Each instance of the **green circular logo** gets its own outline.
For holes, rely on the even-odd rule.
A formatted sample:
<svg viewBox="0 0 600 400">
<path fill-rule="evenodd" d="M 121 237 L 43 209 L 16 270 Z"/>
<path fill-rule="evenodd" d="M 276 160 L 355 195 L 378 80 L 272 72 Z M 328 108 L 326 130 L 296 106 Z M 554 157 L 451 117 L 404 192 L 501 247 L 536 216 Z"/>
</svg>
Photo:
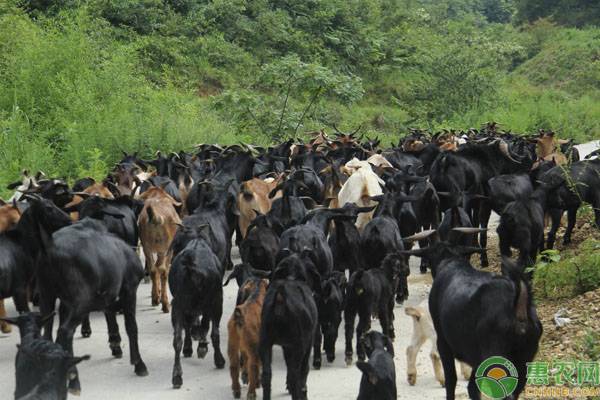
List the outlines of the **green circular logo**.
<svg viewBox="0 0 600 400">
<path fill-rule="evenodd" d="M 475 374 L 477 386 L 482 393 L 493 399 L 502 399 L 511 395 L 516 389 L 518 382 L 518 373 L 513 363 L 504 357 L 494 356 L 483 361 L 479 366 Z"/>
</svg>

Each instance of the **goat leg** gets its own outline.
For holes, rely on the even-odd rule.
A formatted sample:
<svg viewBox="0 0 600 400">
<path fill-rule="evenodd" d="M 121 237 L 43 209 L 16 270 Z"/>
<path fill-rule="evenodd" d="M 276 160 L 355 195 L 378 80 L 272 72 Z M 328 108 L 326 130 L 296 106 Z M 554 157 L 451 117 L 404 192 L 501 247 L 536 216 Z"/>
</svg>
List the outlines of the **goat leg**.
<svg viewBox="0 0 600 400">
<path fill-rule="evenodd" d="M 148 372 L 147 368 L 141 357 L 139 350 L 138 337 L 138 329 L 135 315 L 136 309 L 136 288 L 124 293 L 122 293 L 121 298 L 122 301 L 125 326 L 129 341 L 130 353 L 130 363 L 135 366 L 134 370 L 137 376 L 147 376 Z"/>
<path fill-rule="evenodd" d="M 208 341 L 206 337 L 207 335 L 210 323 L 210 319 L 207 315 L 203 315 L 201 321 L 199 331 L 199 335 L 200 337 L 197 349 L 197 357 L 203 359 L 208 352 Z"/>
<path fill-rule="evenodd" d="M 357 313 L 353 310 L 349 310 L 347 307 L 344 313 L 345 327 L 345 361 L 347 366 L 350 366 L 352 364 L 353 354 L 353 350 L 352 345 L 354 330 L 354 321 Z"/>
<path fill-rule="evenodd" d="M 122 358 L 123 353 L 121 347 L 121 338 L 118 325 L 116 318 L 116 313 L 112 310 L 105 310 L 105 317 L 107 324 L 109 340 L 109 346 L 111 350 L 112 354 L 115 358 Z M 84 320 L 85 323 L 85 317 Z"/>
<path fill-rule="evenodd" d="M 182 324 L 180 320 L 179 316 L 175 316 L 175 313 L 174 312 L 172 318 L 174 330 L 173 345 L 175 354 L 173 370 L 172 377 L 172 384 L 174 389 L 178 389 L 181 388 L 183 382 L 182 377 L 182 369 L 180 359 L 180 354 L 183 346 L 182 333 Z"/>
<path fill-rule="evenodd" d="M 12 330 L 10 324 L 9 324 L 5 322 L 0 322 L 0 328 L 2 332 L 3 333 L 7 334 L 11 332 Z M 0 316 L 1 318 L 5 318 L 7 314 L 6 313 L 5 305 L 4 303 L 4 299 L 0 300 Z"/>
<path fill-rule="evenodd" d="M 322 361 L 321 349 L 322 343 L 322 336 L 321 331 L 319 325 L 315 331 L 313 347 L 313 368 L 317 370 L 321 369 Z"/>
<path fill-rule="evenodd" d="M 222 312 L 221 306 L 222 300 L 219 303 L 218 301 L 217 310 L 215 310 L 215 314 L 212 319 L 211 341 L 213 346 L 214 354 L 214 362 L 217 369 L 223 369 L 225 365 L 225 360 L 222 354 L 220 347 L 220 339 L 219 328 Z"/>
</svg>

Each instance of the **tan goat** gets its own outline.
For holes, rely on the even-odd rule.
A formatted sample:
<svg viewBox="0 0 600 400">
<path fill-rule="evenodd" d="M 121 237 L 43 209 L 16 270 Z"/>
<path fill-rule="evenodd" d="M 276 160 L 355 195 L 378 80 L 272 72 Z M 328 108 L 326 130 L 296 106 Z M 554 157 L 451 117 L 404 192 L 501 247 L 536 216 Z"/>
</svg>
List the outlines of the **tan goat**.
<svg viewBox="0 0 600 400">
<path fill-rule="evenodd" d="M 144 207 L 140 214 L 138 221 L 141 242 L 145 257 L 146 271 L 150 273 L 152 284 L 152 306 L 162 303 L 162 312 L 169 313 L 169 303 L 167 290 L 168 276 L 171 258 L 170 246 L 181 220 L 175 208 L 181 205 L 165 192 L 162 188 L 153 187 L 139 196 L 144 202 Z"/>
<path fill-rule="evenodd" d="M 279 183 L 280 179 L 273 179 L 263 180 L 258 178 L 254 178 L 242 183 L 237 199 L 239 212 L 239 218 L 238 223 L 242 238 L 245 238 L 248 228 L 252 221 L 256 218 L 256 214 L 255 210 L 260 212 L 261 214 L 265 214 L 271 209 L 272 199 L 269 198 L 269 194 Z"/>
<path fill-rule="evenodd" d="M 97 183 L 97 182 L 84 189 L 81 193 L 75 193 L 71 202 L 70 202 L 64 207 L 67 208 L 76 205 L 82 202 L 86 197 L 93 196 L 98 196 L 102 198 L 114 199 L 114 195 L 112 193 L 108 188 L 104 182 Z M 76 221 L 79 219 L 79 214 L 76 210 L 69 213 L 71 220 Z"/>
<path fill-rule="evenodd" d="M 260 360 L 258 352 L 262 308 L 268 283 L 265 279 L 253 279 L 246 282 L 240 289 L 242 297 L 247 299 L 236 307 L 228 323 L 228 355 L 230 362 L 230 372 L 232 383 L 232 390 L 235 398 L 241 398 L 241 389 L 239 381 L 240 369 L 240 363 L 242 359 L 244 371 L 248 378 L 248 389 L 247 400 L 256 400 L 256 388 L 260 386 Z"/>
</svg>

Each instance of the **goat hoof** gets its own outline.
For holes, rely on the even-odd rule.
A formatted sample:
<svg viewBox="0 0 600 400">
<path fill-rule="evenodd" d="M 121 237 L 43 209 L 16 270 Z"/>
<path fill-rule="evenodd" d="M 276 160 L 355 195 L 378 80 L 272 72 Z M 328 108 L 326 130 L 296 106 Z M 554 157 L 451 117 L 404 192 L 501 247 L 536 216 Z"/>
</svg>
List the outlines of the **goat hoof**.
<svg viewBox="0 0 600 400">
<path fill-rule="evenodd" d="M 77 377 L 74 378 L 69 380 L 68 387 L 68 389 L 69 393 L 75 396 L 80 396 L 81 392 L 80 382 L 79 381 Z"/>
<path fill-rule="evenodd" d="M 346 355 L 345 360 L 345 362 L 347 366 L 351 366 L 353 362 L 353 358 L 352 355 Z"/>
<path fill-rule="evenodd" d="M 571 239 L 569 238 L 564 238 L 563 241 L 563 245 L 569 245 L 571 243 Z"/>
<path fill-rule="evenodd" d="M 120 344 L 116 344 L 110 346 L 113 357 L 120 359 L 123 355 L 122 348 L 121 350 Z"/>
<path fill-rule="evenodd" d="M 139 361 L 139 362 L 135 364 L 135 368 L 134 370 L 136 375 L 141 377 L 148 376 L 148 374 L 149 374 L 146 366 L 143 361 Z"/>
<path fill-rule="evenodd" d="M 5 334 L 11 333 L 12 329 L 10 325 L 3 323 L 0 326 L 0 330 Z"/>
<path fill-rule="evenodd" d="M 164 304 L 162 306 L 162 312 L 165 313 L 169 313 L 170 309 L 169 311 L 169 306 Z"/>
<path fill-rule="evenodd" d="M 223 369 L 225 365 L 225 360 L 223 356 L 219 353 L 215 353 L 214 360 L 215 365 L 217 369 Z"/>
<path fill-rule="evenodd" d="M 202 338 L 202 336 L 200 330 L 200 326 L 198 325 L 192 325 L 191 330 L 191 335 L 192 339 L 196 341 L 200 341 Z"/>
<path fill-rule="evenodd" d="M 248 373 L 245 371 L 243 371 L 241 375 L 241 377 L 243 384 L 248 384 Z"/>
<path fill-rule="evenodd" d="M 421 266 L 420 269 L 420 273 L 422 274 L 426 274 L 427 272 L 427 267 Z"/>
<path fill-rule="evenodd" d="M 183 381 L 181 376 L 173 376 L 172 380 L 172 384 L 174 389 L 180 389 L 182 385 Z"/>
<path fill-rule="evenodd" d="M 330 363 L 334 362 L 335 360 L 335 354 L 327 354 L 326 357 L 327 357 L 327 361 Z"/>
<path fill-rule="evenodd" d="M 410 386 L 414 386 L 416 383 L 416 374 L 408 374 L 407 377 L 408 382 Z"/>
<path fill-rule="evenodd" d="M 197 350 L 197 354 L 198 358 L 202 359 L 205 358 L 205 357 L 208 352 L 208 348 L 207 344 L 202 344 L 204 345 L 200 345 Z"/>
<path fill-rule="evenodd" d="M 240 399 L 241 397 L 241 391 L 239 390 L 233 390 L 233 397 L 236 399 Z"/>
<path fill-rule="evenodd" d="M 314 360 L 313 363 L 313 367 L 315 370 L 319 370 L 321 368 L 321 364 L 322 364 L 321 360 Z"/>
<path fill-rule="evenodd" d="M 190 349 L 183 349 L 183 354 L 184 358 L 188 358 L 192 357 L 193 353 L 193 349 L 189 348 Z"/>
<path fill-rule="evenodd" d="M 88 338 L 90 337 L 92 333 L 91 330 L 84 330 L 82 329 L 81 333 L 83 338 Z"/>
<path fill-rule="evenodd" d="M 154 307 L 159 305 L 160 303 L 158 299 L 152 299 L 152 303 L 151 301 L 152 306 L 154 306 Z"/>
<path fill-rule="evenodd" d="M 247 398 L 247 400 L 256 400 L 257 396 L 256 397 L 256 393 L 248 393 Z"/>
</svg>

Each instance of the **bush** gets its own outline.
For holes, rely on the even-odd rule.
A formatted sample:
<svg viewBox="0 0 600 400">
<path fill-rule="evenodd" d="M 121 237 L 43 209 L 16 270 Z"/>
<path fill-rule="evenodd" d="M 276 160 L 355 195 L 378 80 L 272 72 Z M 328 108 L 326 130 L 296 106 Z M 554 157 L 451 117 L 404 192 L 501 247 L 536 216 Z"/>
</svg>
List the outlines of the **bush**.
<svg viewBox="0 0 600 400">
<path fill-rule="evenodd" d="M 110 166 L 116 161 L 121 149 L 132 151 L 136 150 L 147 156 L 159 149 L 168 150 L 191 149 L 194 144 L 206 141 L 232 143 L 238 140 L 228 123 L 221 120 L 208 106 L 208 101 L 167 83 L 162 87 L 154 87 L 139 73 L 136 47 L 112 41 L 104 23 L 81 14 L 65 15 L 59 27 L 47 21 L 42 25 L 34 23 L 24 15 L 12 14 L 0 16 L 0 166 L 0 183 L 14 181 L 23 167 L 32 170 L 40 169 L 47 173 L 71 179 L 89 168 L 96 174 L 100 165 Z M 7 195 L 2 183 L 0 195 Z"/>
<path fill-rule="evenodd" d="M 593 239 L 588 239 L 582 243 L 574 254 L 563 255 L 559 256 L 556 251 L 547 251 L 541 254 L 535 267 L 534 273 L 533 286 L 537 297 L 552 299 L 570 298 L 600 287 L 600 241 Z"/>
</svg>

